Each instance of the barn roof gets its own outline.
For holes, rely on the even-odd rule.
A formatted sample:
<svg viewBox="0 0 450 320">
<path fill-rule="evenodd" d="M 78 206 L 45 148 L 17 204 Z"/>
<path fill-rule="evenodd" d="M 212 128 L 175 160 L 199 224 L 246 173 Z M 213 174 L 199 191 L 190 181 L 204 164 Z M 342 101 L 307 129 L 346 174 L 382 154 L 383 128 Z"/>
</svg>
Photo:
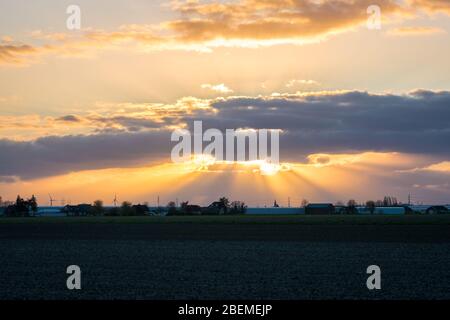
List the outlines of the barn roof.
<svg viewBox="0 0 450 320">
<path fill-rule="evenodd" d="M 312 208 L 327 208 L 331 206 L 333 206 L 333 204 L 329 203 L 311 203 L 310 205 L 309 203 L 307 207 Z"/>
</svg>

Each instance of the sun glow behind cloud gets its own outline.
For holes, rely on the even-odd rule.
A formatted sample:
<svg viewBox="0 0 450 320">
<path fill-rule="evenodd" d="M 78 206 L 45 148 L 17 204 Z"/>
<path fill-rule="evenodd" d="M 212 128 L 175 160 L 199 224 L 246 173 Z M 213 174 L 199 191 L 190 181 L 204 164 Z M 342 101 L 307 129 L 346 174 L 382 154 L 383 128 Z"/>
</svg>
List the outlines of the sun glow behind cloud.
<svg viewBox="0 0 450 320">
<path fill-rule="evenodd" d="M 81 171 L 64 175 L 30 181 L 18 181 L 8 185 L 7 197 L 14 197 L 19 191 L 24 194 L 36 192 L 35 186 L 40 185 L 39 190 L 45 190 L 44 194 L 36 193 L 42 204 L 46 204 L 47 192 L 52 194 L 54 198 L 74 203 L 86 201 L 91 202 L 98 198 L 104 200 L 106 204 L 111 204 L 114 194 L 118 194 L 120 201 L 129 200 L 136 202 L 148 202 L 154 206 L 159 195 L 162 204 L 177 199 L 205 205 L 219 196 L 227 196 L 233 199 L 246 201 L 250 205 L 271 205 L 276 198 L 281 205 L 286 205 L 287 197 L 291 197 L 293 205 L 299 205 L 302 198 L 319 201 L 331 201 L 346 200 L 351 197 L 363 200 L 377 192 L 381 198 L 385 192 L 394 190 L 386 186 L 386 180 L 400 180 L 403 173 L 393 172 L 395 168 L 411 168 L 423 163 L 419 158 L 397 153 L 368 153 L 357 154 L 325 154 L 311 155 L 306 163 L 290 163 L 274 165 L 264 161 L 236 162 L 215 161 L 212 157 L 207 156 L 195 157 L 190 161 L 181 164 L 169 163 L 146 167 L 126 168 Z"/>
<path fill-rule="evenodd" d="M 290 164 L 286 163 L 278 164 L 273 163 L 269 160 L 234 161 L 236 162 L 229 161 L 217 160 L 211 155 L 194 155 L 191 161 L 185 161 L 184 166 L 188 167 L 195 171 L 210 172 L 221 172 L 225 171 L 244 172 L 258 173 L 264 176 L 272 176 L 284 171 L 290 171 Z"/>
</svg>

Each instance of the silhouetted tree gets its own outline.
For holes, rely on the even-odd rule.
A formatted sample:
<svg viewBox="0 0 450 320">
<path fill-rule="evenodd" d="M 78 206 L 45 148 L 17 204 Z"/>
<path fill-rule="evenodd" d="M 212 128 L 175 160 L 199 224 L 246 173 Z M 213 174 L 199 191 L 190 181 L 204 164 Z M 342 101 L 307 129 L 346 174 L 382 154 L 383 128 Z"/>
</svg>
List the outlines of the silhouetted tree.
<svg viewBox="0 0 450 320">
<path fill-rule="evenodd" d="M 139 204 L 135 205 L 132 205 L 133 213 L 133 215 L 136 215 L 141 216 L 149 214 L 150 211 L 148 206 L 144 204 Z"/>
<path fill-rule="evenodd" d="M 120 216 L 120 208 L 114 207 L 113 208 L 109 208 L 111 209 L 105 211 L 104 215 L 107 216 Z"/>
<path fill-rule="evenodd" d="M 350 214 L 355 214 L 357 213 L 357 209 L 356 208 L 357 204 L 355 200 L 352 199 L 348 201 L 347 206 L 347 213 Z"/>
<path fill-rule="evenodd" d="M 98 216 L 103 214 L 104 213 L 104 209 L 103 202 L 102 200 L 95 200 L 93 204 L 93 215 Z"/>
<path fill-rule="evenodd" d="M 394 197 L 389 196 L 385 196 L 383 201 L 383 205 L 386 206 L 397 206 L 398 204 L 398 202 L 396 198 Z"/>
<path fill-rule="evenodd" d="M 29 207 L 30 209 L 33 213 L 34 216 L 38 211 L 38 206 L 36 197 L 33 194 L 32 196 L 28 201 Z"/>
<path fill-rule="evenodd" d="M 30 216 L 30 210 L 34 213 L 36 213 L 38 209 L 36 199 L 33 195 L 31 199 L 25 200 L 18 195 L 14 204 L 8 205 L 5 211 L 5 215 L 14 217 L 21 216 Z"/>
<path fill-rule="evenodd" d="M 369 214 L 374 214 L 376 206 L 375 202 L 371 200 L 370 200 L 366 202 L 366 208 L 368 208 L 369 212 L 371 213 Z"/>
<path fill-rule="evenodd" d="M 232 214 L 241 214 L 245 213 L 247 207 L 244 202 L 240 201 L 233 201 L 231 204 L 229 213 Z"/>
<path fill-rule="evenodd" d="M 301 203 L 301 207 L 305 208 L 309 203 L 310 202 L 306 199 L 302 199 Z"/>
<path fill-rule="evenodd" d="M 167 205 L 168 211 L 168 215 L 175 215 L 177 214 L 177 210 L 176 205 L 174 201 L 170 201 Z"/>
<path fill-rule="evenodd" d="M 16 199 L 16 206 L 15 211 L 16 209 L 16 214 L 22 216 L 29 216 L 29 210 L 27 202 L 18 195 Z"/>
<path fill-rule="evenodd" d="M 185 202 L 181 202 L 181 211 L 180 209 L 181 214 L 188 214 L 188 211 L 189 201 L 183 201 Z"/>
<path fill-rule="evenodd" d="M 132 204 L 130 202 L 126 201 L 124 201 L 121 206 L 120 210 L 120 214 L 124 216 L 131 216 L 135 214 L 134 209 L 133 211 Z"/>
<path fill-rule="evenodd" d="M 229 205 L 230 202 L 228 198 L 224 197 L 220 198 L 218 202 L 219 202 L 219 205 L 221 209 L 223 209 L 224 214 L 226 214 L 228 213 Z"/>
</svg>

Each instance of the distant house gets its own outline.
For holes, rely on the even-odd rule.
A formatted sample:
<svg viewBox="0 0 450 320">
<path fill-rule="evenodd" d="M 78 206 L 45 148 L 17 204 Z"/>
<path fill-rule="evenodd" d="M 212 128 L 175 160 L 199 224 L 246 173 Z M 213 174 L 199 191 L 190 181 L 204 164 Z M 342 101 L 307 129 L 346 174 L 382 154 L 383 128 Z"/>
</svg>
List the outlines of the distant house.
<svg viewBox="0 0 450 320">
<path fill-rule="evenodd" d="M 449 210 L 444 206 L 432 206 L 426 210 L 426 213 L 429 214 L 448 214 L 449 212 Z"/>
<path fill-rule="evenodd" d="M 348 212 L 347 207 L 343 205 L 336 205 L 335 208 L 335 213 L 338 214 L 347 214 Z"/>
<path fill-rule="evenodd" d="M 405 214 L 414 214 L 414 211 L 410 206 L 406 205 L 401 206 L 404 208 L 405 212 Z"/>
<path fill-rule="evenodd" d="M 146 215 L 150 214 L 150 210 L 148 206 L 147 205 L 143 205 L 139 204 L 137 205 L 133 205 L 132 208 L 134 211 L 136 215 Z"/>
<path fill-rule="evenodd" d="M 432 207 L 432 205 L 404 205 L 405 209 L 405 210 L 409 211 L 410 210 L 414 213 L 422 214 L 426 214 L 428 209 Z"/>
<path fill-rule="evenodd" d="M 252 215 L 297 215 L 304 214 L 305 212 L 305 208 L 292 207 L 288 208 L 286 207 L 282 208 L 278 207 L 279 208 L 269 207 L 250 207 L 245 209 L 245 214 Z"/>
<path fill-rule="evenodd" d="M 202 209 L 202 214 L 209 215 L 221 215 L 225 213 L 225 208 L 224 208 L 222 203 L 218 201 L 216 201 L 212 203 L 207 207 Z"/>
<path fill-rule="evenodd" d="M 38 206 L 37 216 L 63 216 L 66 214 L 61 211 L 65 207 L 55 206 L 40 206 L 39 208 Z"/>
<path fill-rule="evenodd" d="M 86 216 L 91 214 L 93 210 L 93 209 L 92 205 L 88 204 L 81 204 L 79 205 L 74 205 L 76 206 L 71 205 L 67 205 L 60 210 L 64 213 L 68 216 Z"/>
<path fill-rule="evenodd" d="M 437 205 L 404 205 L 406 212 L 408 213 L 429 214 L 450 213 L 450 207 Z"/>
<path fill-rule="evenodd" d="M 308 215 L 328 215 L 335 214 L 335 208 L 333 204 L 329 203 L 312 203 L 307 205 L 305 209 L 305 213 Z"/>
<path fill-rule="evenodd" d="M 356 213 L 359 214 L 365 214 L 370 215 L 368 214 L 383 215 L 401 215 L 409 213 L 413 212 L 412 211 L 408 211 L 407 206 L 391 206 L 393 207 L 383 206 L 379 207 L 379 206 L 374 207 L 372 212 L 369 207 L 363 206 L 359 206 L 357 207 L 356 208 Z"/>
<path fill-rule="evenodd" d="M 191 215 L 200 215 L 202 212 L 201 207 L 198 205 L 187 205 L 185 208 L 185 210 L 186 214 Z"/>
</svg>

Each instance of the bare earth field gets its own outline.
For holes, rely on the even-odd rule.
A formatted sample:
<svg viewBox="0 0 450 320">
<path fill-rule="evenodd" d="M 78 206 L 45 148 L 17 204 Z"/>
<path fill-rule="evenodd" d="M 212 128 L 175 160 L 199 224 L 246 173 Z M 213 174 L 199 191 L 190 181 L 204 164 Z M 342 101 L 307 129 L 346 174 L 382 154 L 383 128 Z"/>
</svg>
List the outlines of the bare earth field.
<svg viewBox="0 0 450 320">
<path fill-rule="evenodd" d="M 450 220 L 447 216 L 375 217 L 265 217 L 172 217 L 168 219 L 153 217 L 125 218 L 42 218 L 20 219 L 0 218 L 0 299 L 361 299 L 450 299 Z M 82 290 L 70 291 L 66 289 L 66 267 L 72 264 L 80 265 L 82 272 Z M 380 265 L 382 272 L 382 290 L 370 291 L 366 289 L 366 267 L 373 264 Z"/>
</svg>

